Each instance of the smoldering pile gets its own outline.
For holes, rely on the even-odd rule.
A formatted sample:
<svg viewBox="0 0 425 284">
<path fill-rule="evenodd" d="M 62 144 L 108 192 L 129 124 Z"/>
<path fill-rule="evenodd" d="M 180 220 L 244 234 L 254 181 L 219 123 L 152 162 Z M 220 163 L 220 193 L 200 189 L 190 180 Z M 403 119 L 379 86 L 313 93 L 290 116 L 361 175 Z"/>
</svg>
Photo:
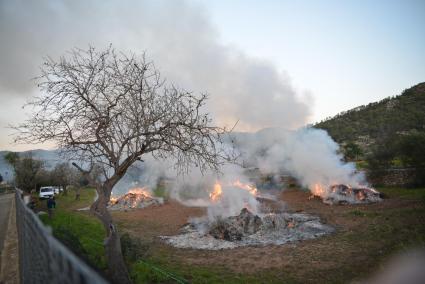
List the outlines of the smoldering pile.
<svg viewBox="0 0 425 284">
<path fill-rule="evenodd" d="M 127 193 L 117 198 L 113 198 L 112 197 L 107 209 L 114 210 L 125 210 L 143 208 L 151 206 L 160 205 L 164 203 L 163 198 L 159 197 L 155 197 L 150 194 L 147 190 L 143 189 L 133 189 Z"/>
<path fill-rule="evenodd" d="M 245 246 L 281 245 L 286 243 L 317 238 L 331 233 L 335 230 L 330 226 L 322 223 L 319 217 L 301 213 L 271 213 L 260 215 L 253 214 L 248 209 L 244 208 L 239 215 L 225 218 L 218 218 L 213 221 L 206 219 L 195 219 L 181 229 L 181 234 L 174 236 L 162 236 L 161 238 L 167 243 L 178 248 L 186 248 L 212 250 L 229 249 Z"/>
<path fill-rule="evenodd" d="M 338 205 L 349 204 L 363 204 L 374 203 L 382 201 L 381 194 L 376 190 L 372 188 L 368 187 L 352 187 L 348 185 L 340 184 L 336 184 L 329 187 L 325 194 L 320 190 L 313 191 L 313 194 L 318 196 L 322 199 L 324 203 L 331 205 L 340 204 Z"/>
</svg>

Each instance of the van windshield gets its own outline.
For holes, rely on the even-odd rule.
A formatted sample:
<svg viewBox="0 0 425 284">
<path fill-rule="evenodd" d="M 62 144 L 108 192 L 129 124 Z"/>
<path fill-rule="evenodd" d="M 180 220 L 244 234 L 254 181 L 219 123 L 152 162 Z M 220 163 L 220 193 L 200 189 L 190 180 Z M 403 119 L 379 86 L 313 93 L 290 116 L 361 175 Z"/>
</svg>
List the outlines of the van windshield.
<svg viewBox="0 0 425 284">
<path fill-rule="evenodd" d="M 51 188 L 42 188 L 41 187 L 40 192 L 51 192 L 54 190 Z"/>
</svg>

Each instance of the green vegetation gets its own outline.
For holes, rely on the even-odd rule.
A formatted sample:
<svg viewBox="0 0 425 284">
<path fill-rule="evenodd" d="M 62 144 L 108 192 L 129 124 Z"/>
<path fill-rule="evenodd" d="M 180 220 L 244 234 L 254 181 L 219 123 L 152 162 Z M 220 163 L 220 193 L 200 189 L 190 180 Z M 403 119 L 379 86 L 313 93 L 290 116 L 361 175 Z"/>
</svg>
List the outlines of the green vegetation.
<svg viewBox="0 0 425 284">
<path fill-rule="evenodd" d="M 4 157 L 8 164 L 13 167 L 14 175 L 14 179 L 13 183 L 19 188 L 29 193 L 34 189 L 38 190 L 42 186 L 62 186 L 66 193 L 66 189 L 68 185 L 76 185 L 74 186 L 82 185 L 81 181 L 82 177 L 80 172 L 78 172 L 75 168 L 70 166 L 68 162 L 57 163 L 53 169 L 48 170 L 45 166 L 46 164 L 44 160 L 34 158 L 31 151 L 25 153 L 7 152 Z M 87 187 L 87 184 L 83 185 Z"/>
<path fill-rule="evenodd" d="M 275 275 L 268 273 L 261 273 L 258 275 L 249 275 L 238 273 L 233 273 L 223 268 L 188 266 L 169 265 L 168 269 L 174 269 L 173 273 L 168 272 L 159 267 L 167 265 L 162 261 L 154 262 L 140 261 L 133 266 L 131 275 L 135 283 L 236 283 L 296 283 L 296 281 L 289 279 L 291 278 L 281 279 Z M 182 277 L 186 275 L 187 279 Z"/>
<path fill-rule="evenodd" d="M 389 198 L 397 198 L 411 200 L 420 200 L 425 201 L 425 189 L 423 188 L 409 188 L 393 187 L 389 187 L 387 188 L 380 188 L 379 190 L 383 193 Z"/>
<path fill-rule="evenodd" d="M 97 219 L 85 212 L 76 211 L 76 209 L 83 208 L 90 205 L 93 200 L 96 192 L 90 188 L 86 188 L 80 190 L 80 200 L 75 200 L 75 194 L 71 193 L 67 195 L 60 195 L 56 197 L 56 207 L 52 220 L 45 214 L 39 216 L 43 223 L 52 228 L 54 236 L 68 246 L 72 251 L 92 265 L 101 269 L 106 269 L 106 261 L 104 255 L 104 250 L 103 241 L 105 234 L 103 226 Z M 46 201 L 39 201 L 36 208 L 40 210 L 46 211 Z"/>
<path fill-rule="evenodd" d="M 169 198 L 167 189 L 166 191 L 166 186 L 164 184 L 158 183 L 158 184 L 153 190 L 153 192 L 154 196 L 158 197 Z"/>
<path fill-rule="evenodd" d="M 341 113 L 332 118 L 329 118 L 316 124 L 315 127 L 327 130 L 333 139 L 341 144 L 343 143 L 356 142 L 364 147 L 382 141 L 400 134 L 405 134 L 413 131 L 417 131 L 421 132 L 425 131 L 425 83 L 421 83 L 413 87 L 404 91 L 401 95 L 394 97 L 389 97 L 378 102 L 371 103 L 365 106 L 361 106 Z"/>
<path fill-rule="evenodd" d="M 172 273 L 161 268 L 155 263 L 148 261 L 139 260 L 135 264 L 131 266 L 131 276 L 135 283 L 167 283 L 171 281 L 178 283 L 187 283 L 189 282 L 180 275 Z"/>
<path fill-rule="evenodd" d="M 400 96 L 390 97 L 375 103 L 371 103 L 366 106 L 361 106 L 339 114 L 318 123 L 314 127 L 327 130 L 331 137 L 339 143 L 346 159 L 353 161 L 365 160 L 366 164 L 360 165 L 359 169 L 369 169 L 371 178 L 385 176 L 385 170 L 391 168 L 415 168 L 414 178 L 409 182 L 409 186 L 425 186 L 425 83 L 421 83 L 404 91 Z"/>
<path fill-rule="evenodd" d="M 37 186 L 38 177 L 43 168 L 43 162 L 39 160 L 33 158 L 31 154 L 27 154 L 22 157 L 20 157 L 18 153 L 12 152 L 8 152 L 5 156 L 5 160 L 13 167 L 15 175 L 15 184 L 21 189 L 27 192 L 29 192 Z"/>
<path fill-rule="evenodd" d="M 344 156 L 349 160 L 358 160 L 358 159 L 363 153 L 363 152 L 359 145 L 353 142 L 348 142 L 348 143 L 344 145 L 343 152 L 344 150 Z"/>
</svg>

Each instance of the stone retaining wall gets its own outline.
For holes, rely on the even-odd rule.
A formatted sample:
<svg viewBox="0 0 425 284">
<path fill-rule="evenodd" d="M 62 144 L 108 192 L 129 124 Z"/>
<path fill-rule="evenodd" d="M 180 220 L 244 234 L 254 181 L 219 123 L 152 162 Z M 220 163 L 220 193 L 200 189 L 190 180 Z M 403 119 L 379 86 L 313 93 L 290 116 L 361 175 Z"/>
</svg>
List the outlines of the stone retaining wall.
<svg viewBox="0 0 425 284">
<path fill-rule="evenodd" d="M 366 172 L 367 179 L 372 185 L 377 186 L 405 186 L 414 185 L 417 180 L 417 169 L 408 168 L 406 169 L 395 169 L 377 170 L 372 172 L 370 171 Z"/>
</svg>

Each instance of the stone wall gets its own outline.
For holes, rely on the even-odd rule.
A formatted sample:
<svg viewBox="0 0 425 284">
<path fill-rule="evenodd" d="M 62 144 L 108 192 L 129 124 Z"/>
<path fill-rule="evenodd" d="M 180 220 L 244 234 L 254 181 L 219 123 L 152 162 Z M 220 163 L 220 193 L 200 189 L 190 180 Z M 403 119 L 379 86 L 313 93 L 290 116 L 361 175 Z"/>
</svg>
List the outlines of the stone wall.
<svg viewBox="0 0 425 284">
<path fill-rule="evenodd" d="M 416 184 L 417 173 L 416 169 L 407 168 L 405 169 L 392 169 L 380 170 L 370 171 L 366 172 L 367 180 L 374 186 L 407 186 Z"/>
</svg>

